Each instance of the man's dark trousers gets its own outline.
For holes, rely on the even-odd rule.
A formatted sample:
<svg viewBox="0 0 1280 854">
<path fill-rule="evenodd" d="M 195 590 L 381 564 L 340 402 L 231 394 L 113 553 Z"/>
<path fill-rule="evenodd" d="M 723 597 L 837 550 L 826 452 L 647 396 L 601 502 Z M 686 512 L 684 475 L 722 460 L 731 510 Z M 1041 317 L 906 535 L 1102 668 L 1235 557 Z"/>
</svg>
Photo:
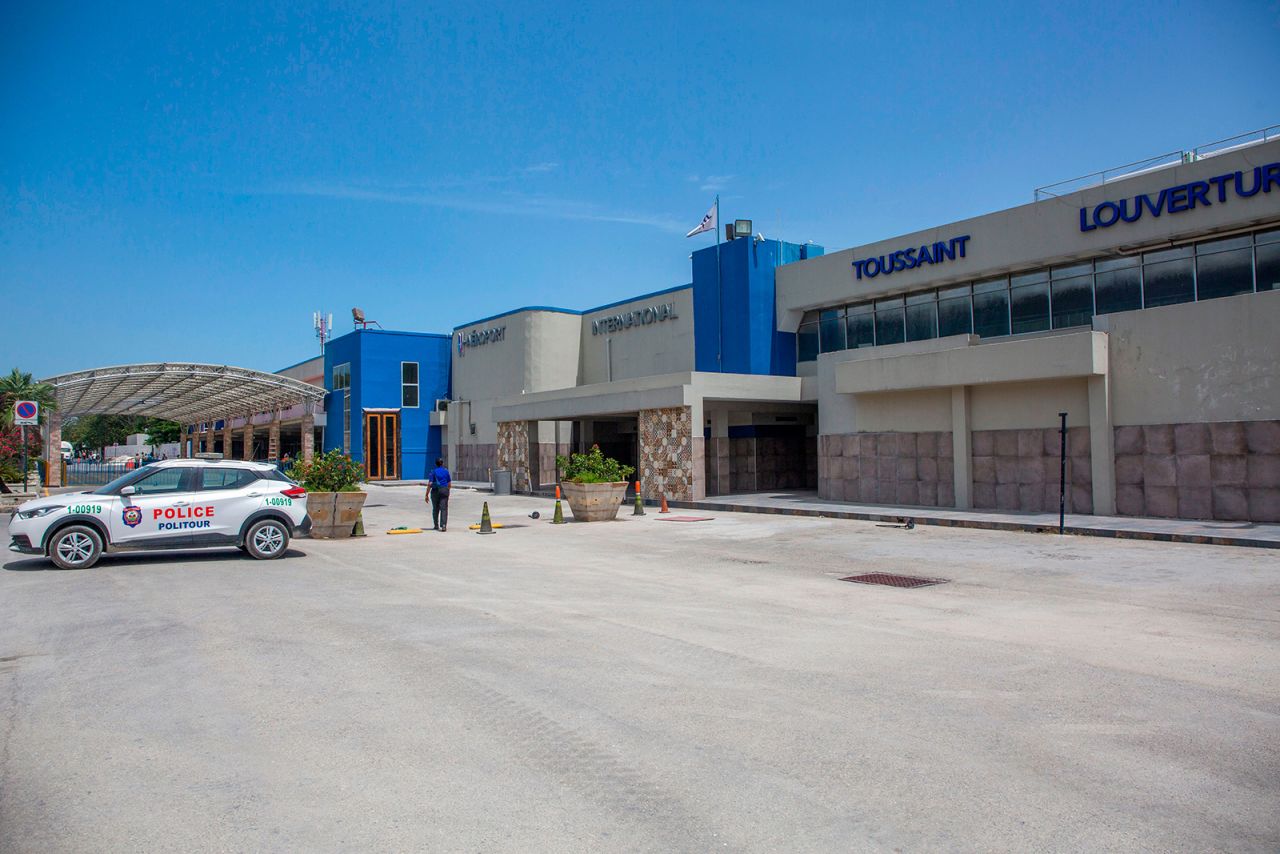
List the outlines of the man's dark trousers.
<svg viewBox="0 0 1280 854">
<path fill-rule="evenodd" d="M 433 527 L 440 528 L 447 527 L 450 488 L 446 486 L 442 488 L 433 486 L 430 493 L 432 508 Z"/>
</svg>

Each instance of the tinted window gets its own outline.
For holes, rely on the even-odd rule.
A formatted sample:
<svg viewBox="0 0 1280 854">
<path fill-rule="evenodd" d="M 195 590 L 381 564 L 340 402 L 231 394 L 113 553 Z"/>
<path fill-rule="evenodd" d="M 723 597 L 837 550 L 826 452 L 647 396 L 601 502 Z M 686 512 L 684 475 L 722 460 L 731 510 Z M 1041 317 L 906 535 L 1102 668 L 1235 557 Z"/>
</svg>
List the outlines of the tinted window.
<svg viewBox="0 0 1280 854">
<path fill-rule="evenodd" d="M 1140 263 L 1137 258 L 1121 258 L 1097 262 L 1095 276 L 1096 312 L 1100 315 L 1116 312 L 1134 310 L 1142 308 L 1142 287 Z"/>
<path fill-rule="evenodd" d="M 1069 278 L 1054 279 L 1051 286 L 1052 296 L 1053 328 L 1063 328 L 1090 324 L 1093 311 L 1093 275 L 1083 275 Z"/>
<path fill-rule="evenodd" d="M 820 315 L 819 327 L 820 351 L 824 353 L 845 349 L 844 309 L 823 310 Z"/>
<path fill-rule="evenodd" d="M 938 328 L 935 297 L 935 292 L 907 297 L 906 314 L 906 338 L 910 341 L 924 340 L 936 338 L 938 334 Z"/>
<path fill-rule="evenodd" d="M 853 306 L 848 309 L 847 324 L 847 343 L 849 348 L 857 348 L 874 346 L 875 342 L 874 317 L 873 306 L 869 305 Z"/>
<path fill-rule="evenodd" d="M 1280 290 L 1280 243 L 1273 243 L 1256 247 L 1256 279 L 1258 291 Z"/>
<path fill-rule="evenodd" d="M 1246 236 L 1197 245 L 1196 274 L 1197 299 L 1208 299 L 1253 291 L 1253 253 L 1250 236 Z"/>
<path fill-rule="evenodd" d="M 877 301 L 875 309 L 876 315 L 876 339 L 877 345 L 883 345 L 903 342 L 905 338 L 903 302 L 902 298 Z"/>
<path fill-rule="evenodd" d="M 1011 296 L 1010 298 L 1011 330 L 1014 334 L 1047 330 L 1050 326 L 1048 276 L 1047 271 L 1011 277 Z"/>
<path fill-rule="evenodd" d="M 244 469 L 216 467 L 206 467 L 201 469 L 200 476 L 200 489 L 207 490 L 237 489 L 250 483 L 257 478 L 252 472 Z"/>
<path fill-rule="evenodd" d="M 818 323 L 808 323 L 800 326 L 797 336 L 797 358 L 799 362 L 815 361 L 818 353 Z"/>
<path fill-rule="evenodd" d="M 185 473 L 190 469 L 183 467 L 170 467 L 153 471 L 134 483 L 135 494 L 142 495 L 149 495 L 183 491 L 184 487 Z"/>
<path fill-rule="evenodd" d="M 974 332 L 983 338 L 1009 335 L 1009 299 L 1006 280 L 999 279 L 981 283 L 976 283 L 973 287 L 973 316 Z"/>
</svg>

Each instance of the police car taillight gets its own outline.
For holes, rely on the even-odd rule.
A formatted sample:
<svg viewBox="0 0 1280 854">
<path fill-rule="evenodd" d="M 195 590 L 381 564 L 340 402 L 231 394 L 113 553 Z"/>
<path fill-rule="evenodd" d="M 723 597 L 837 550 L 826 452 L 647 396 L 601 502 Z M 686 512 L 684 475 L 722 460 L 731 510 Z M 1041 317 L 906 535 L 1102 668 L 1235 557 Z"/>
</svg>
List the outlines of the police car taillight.
<svg viewBox="0 0 1280 854">
<path fill-rule="evenodd" d="M 303 487 L 295 485 L 287 489 L 283 490 L 281 494 L 290 498 L 301 498 L 306 496 L 306 491 Z"/>
</svg>

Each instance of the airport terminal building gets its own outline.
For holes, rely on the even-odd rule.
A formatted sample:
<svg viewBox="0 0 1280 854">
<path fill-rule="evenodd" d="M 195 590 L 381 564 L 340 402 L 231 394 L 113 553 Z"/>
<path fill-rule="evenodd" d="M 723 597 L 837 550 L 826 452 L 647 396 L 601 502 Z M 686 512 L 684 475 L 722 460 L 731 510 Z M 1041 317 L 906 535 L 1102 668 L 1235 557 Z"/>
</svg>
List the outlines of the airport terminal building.
<svg viewBox="0 0 1280 854">
<path fill-rule="evenodd" d="M 828 254 L 820 247 L 747 236 L 693 252 L 691 283 L 586 310 L 538 306 L 500 311 L 452 330 L 443 360 L 439 341 L 420 341 L 434 379 L 420 366 L 419 408 L 429 409 L 423 449 L 439 447 L 460 479 L 489 480 L 494 469 L 509 470 L 518 491 L 549 487 L 556 479 L 554 456 L 594 445 L 636 467 L 644 496 L 691 500 L 737 492 L 810 489 L 826 499 L 891 505 L 1039 511 L 1058 508 L 1060 413 L 1066 413 L 1069 512 L 1231 520 L 1280 521 L 1280 141 L 1263 141 L 1205 154 L 1010 209 Z M 370 414 L 342 412 L 330 397 L 325 445 L 335 447 L 334 428 Z M 358 347 L 335 394 L 356 406 Z M 378 370 L 404 369 L 398 356 Z"/>
</svg>

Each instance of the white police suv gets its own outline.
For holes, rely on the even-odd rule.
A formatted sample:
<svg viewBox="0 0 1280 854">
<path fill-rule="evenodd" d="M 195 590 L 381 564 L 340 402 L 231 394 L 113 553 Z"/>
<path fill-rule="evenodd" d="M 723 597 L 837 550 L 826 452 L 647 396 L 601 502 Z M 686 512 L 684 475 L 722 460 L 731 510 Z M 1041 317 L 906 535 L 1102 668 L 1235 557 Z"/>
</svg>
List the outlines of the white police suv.
<svg viewBox="0 0 1280 854">
<path fill-rule="evenodd" d="M 179 549 L 236 546 L 257 559 L 275 559 L 284 554 L 292 535 L 311 526 L 305 510 L 305 490 L 268 464 L 219 459 L 220 455 L 204 455 L 198 458 L 161 461 L 133 470 L 94 491 L 61 494 L 26 502 L 18 508 L 10 523 L 11 551 L 48 556 L 59 568 L 78 569 L 93 566 L 104 551 L 135 549 Z"/>
</svg>

